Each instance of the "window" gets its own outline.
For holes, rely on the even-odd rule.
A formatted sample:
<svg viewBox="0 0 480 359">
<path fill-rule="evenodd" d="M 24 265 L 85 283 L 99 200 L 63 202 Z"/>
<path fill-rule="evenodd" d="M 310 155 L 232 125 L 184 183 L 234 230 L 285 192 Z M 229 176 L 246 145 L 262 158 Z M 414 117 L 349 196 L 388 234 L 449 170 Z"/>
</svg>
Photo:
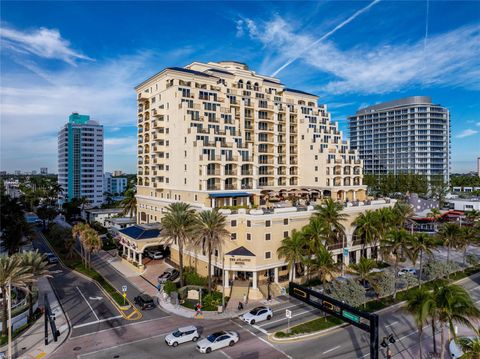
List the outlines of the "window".
<svg viewBox="0 0 480 359">
<path fill-rule="evenodd" d="M 288 218 L 286 218 L 283 220 L 283 224 L 285 225 L 288 225 L 289 221 Z"/>
<path fill-rule="evenodd" d="M 251 234 L 249 233 L 247 233 L 247 238 L 246 236 L 247 240 L 251 240 Z"/>
<path fill-rule="evenodd" d="M 283 237 L 286 238 L 289 236 L 289 232 L 288 231 L 284 231 L 283 233 Z"/>
<path fill-rule="evenodd" d="M 247 227 L 251 227 L 251 221 L 249 220 L 247 220 Z"/>
<path fill-rule="evenodd" d="M 236 220 L 232 220 L 231 223 L 231 227 L 236 227 L 237 225 L 237 221 Z"/>
<path fill-rule="evenodd" d="M 219 257 L 218 256 L 219 253 L 217 249 L 215 249 L 215 257 Z"/>
<path fill-rule="evenodd" d="M 231 233 L 231 240 L 236 240 L 237 238 L 237 234 L 235 233 Z"/>
<path fill-rule="evenodd" d="M 269 251 L 265 252 L 265 259 L 271 259 L 271 253 L 272 252 Z"/>
<path fill-rule="evenodd" d="M 268 240 L 266 241 L 271 240 L 271 234 L 270 233 L 266 233 L 265 236 L 265 240 Z"/>
<path fill-rule="evenodd" d="M 271 225 L 271 221 L 269 220 L 268 220 L 265 222 L 265 226 L 268 227 L 272 226 Z"/>
</svg>

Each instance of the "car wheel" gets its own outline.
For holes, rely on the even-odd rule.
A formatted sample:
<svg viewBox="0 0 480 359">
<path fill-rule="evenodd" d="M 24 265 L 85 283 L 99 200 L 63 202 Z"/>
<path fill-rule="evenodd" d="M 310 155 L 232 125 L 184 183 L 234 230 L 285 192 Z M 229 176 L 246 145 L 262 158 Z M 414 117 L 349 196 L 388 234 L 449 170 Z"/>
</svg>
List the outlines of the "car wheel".
<svg viewBox="0 0 480 359">
<path fill-rule="evenodd" d="M 235 342 L 233 341 L 234 340 L 230 341 L 229 345 L 230 347 L 234 346 Z"/>
<path fill-rule="evenodd" d="M 255 320 L 254 319 L 250 321 L 250 324 L 253 325 L 255 324 Z"/>
<path fill-rule="evenodd" d="M 195 342 L 198 340 L 198 337 L 193 337 L 192 341 Z"/>
<path fill-rule="evenodd" d="M 177 347 L 178 345 L 178 343 L 177 342 L 173 342 L 172 345 L 173 347 Z"/>
<path fill-rule="evenodd" d="M 270 315 L 268 315 L 267 318 L 267 320 L 271 320 L 272 316 Z"/>
<path fill-rule="evenodd" d="M 212 349 L 210 347 L 206 349 L 206 353 L 211 353 Z"/>
</svg>

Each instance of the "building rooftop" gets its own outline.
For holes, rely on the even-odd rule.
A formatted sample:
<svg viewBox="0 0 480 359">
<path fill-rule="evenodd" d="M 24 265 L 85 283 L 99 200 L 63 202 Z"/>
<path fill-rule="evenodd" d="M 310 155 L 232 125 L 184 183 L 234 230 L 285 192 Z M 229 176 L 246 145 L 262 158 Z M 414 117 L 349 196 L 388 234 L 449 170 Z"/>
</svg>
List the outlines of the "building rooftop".
<svg viewBox="0 0 480 359">
<path fill-rule="evenodd" d="M 97 209 L 85 209 L 85 212 L 93 213 L 97 214 L 108 213 L 120 213 L 124 210 L 121 208 L 99 208 Z"/>
<path fill-rule="evenodd" d="M 319 98 L 318 97 L 317 95 L 306 92 L 299 90 L 289 88 L 285 88 L 284 91 L 286 91 L 296 93 L 312 96 Z"/>
<path fill-rule="evenodd" d="M 156 228 L 151 225 L 136 225 L 120 230 L 119 232 L 135 240 L 149 239 L 159 237 L 161 232 L 161 231 L 156 224 Z"/>
<path fill-rule="evenodd" d="M 386 102 L 366 107 L 358 110 L 355 114 L 364 114 L 373 112 L 389 108 L 411 105 L 432 104 L 432 98 L 429 96 L 411 96 L 413 97 L 408 97 L 401 99 Z"/>
<path fill-rule="evenodd" d="M 256 255 L 243 246 L 241 246 L 227 253 L 226 254 L 226 255 L 235 256 L 235 255 L 240 256 L 254 256 Z"/>
</svg>

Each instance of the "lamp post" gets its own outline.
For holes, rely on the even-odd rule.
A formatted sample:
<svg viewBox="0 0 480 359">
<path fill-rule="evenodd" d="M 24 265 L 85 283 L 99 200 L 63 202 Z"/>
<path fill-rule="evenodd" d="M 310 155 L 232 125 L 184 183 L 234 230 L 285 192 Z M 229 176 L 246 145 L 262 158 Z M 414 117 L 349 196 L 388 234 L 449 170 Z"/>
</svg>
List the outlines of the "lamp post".
<svg viewBox="0 0 480 359">
<path fill-rule="evenodd" d="M 222 314 L 225 310 L 225 288 L 226 282 L 225 263 L 225 255 L 226 254 L 222 253 L 222 272 L 223 276 L 222 295 Z"/>
<path fill-rule="evenodd" d="M 8 344 L 7 355 L 9 359 L 13 359 L 12 352 L 12 331 L 11 304 L 11 280 L 9 279 L 7 283 L 7 290 L 6 297 L 7 295 L 8 316 L 8 322 L 7 320 L 8 326 Z"/>
</svg>

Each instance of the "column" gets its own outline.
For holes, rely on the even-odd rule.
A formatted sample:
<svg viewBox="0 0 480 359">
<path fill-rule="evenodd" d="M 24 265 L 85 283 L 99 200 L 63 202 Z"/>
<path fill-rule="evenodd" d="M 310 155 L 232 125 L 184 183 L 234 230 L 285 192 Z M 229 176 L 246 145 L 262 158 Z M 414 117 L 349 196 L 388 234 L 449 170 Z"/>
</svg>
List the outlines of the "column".
<svg viewBox="0 0 480 359">
<path fill-rule="evenodd" d="M 354 189 L 353 194 L 353 201 L 356 201 L 356 192 Z"/>
<path fill-rule="evenodd" d="M 257 273 L 255 270 L 253 273 L 252 287 L 253 289 L 257 289 Z"/>
<path fill-rule="evenodd" d="M 127 258 L 128 261 L 130 261 L 131 257 L 131 249 L 132 248 L 128 247 Z"/>
<path fill-rule="evenodd" d="M 143 265 L 142 257 L 142 253 L 139 253 L 139 264 L 142 265 Z"/>
<path fill-rule="evenodd" d="M 122 244 L 122 255 L 125 255 L 126 251 L 125 246 L 126 245 Z"/>
<path fill-rule="evenodd" d="M 230 287 L 229 284 L 229 272 L 228 270 L 224 270 L 224 277 L 223 282 L 224 280 L 224 286 L 225 288 L 229 288 Z"/>
<path fill-rule="evenodd" d="M 279 269 L 280 268 L 276 267 L 274 269 L 274 283 L 277 283 L 278 285 L 279 281 Z"/>
<path fill-rule="evenodd" d="M 296 272 L 295 265 L 292 265 L 291 269 L 292 273 L 292 280 L 293 282 L 296 278 Z"/>
</svg>

